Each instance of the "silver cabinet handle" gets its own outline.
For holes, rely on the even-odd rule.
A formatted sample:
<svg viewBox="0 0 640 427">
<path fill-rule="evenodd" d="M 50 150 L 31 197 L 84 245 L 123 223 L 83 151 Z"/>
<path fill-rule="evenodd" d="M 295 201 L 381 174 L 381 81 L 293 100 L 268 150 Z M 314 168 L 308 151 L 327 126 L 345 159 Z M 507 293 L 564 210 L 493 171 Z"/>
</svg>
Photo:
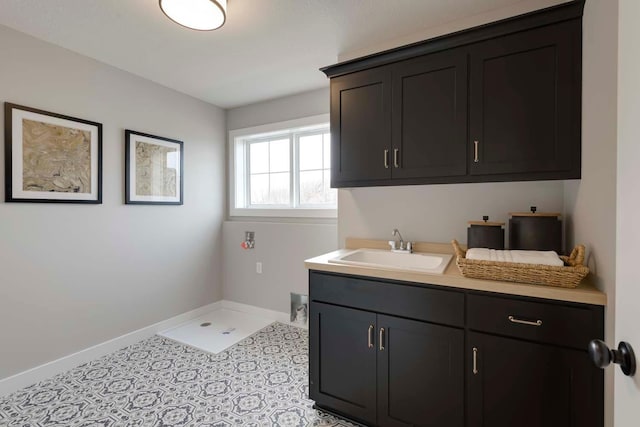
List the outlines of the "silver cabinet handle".
<svg viewBox="0 0 640 427">
<path fill-rule="evenodd" d="M 398 161 L 399 150 L 400 149 L 396 148 L 394 150 L 394 166 L 395 168 L 399 168 L 399 159 Z"/>
<path fill-rule="evenodd" d="M 509 317 L 508 315 L 508 320 L 513 323 L 522 324 L 531 326 L 535 326 L 537 327 L 542 326 L 543 323 L 542 320 L 530 321 L 518 319 L 511 315 Z"/>
<path fill-rule="evenodd" d="M 388 169 L 389 167 L 389 151 L 390 150 L 386 149 L 384 151 L 384 165 L 385 169 Z"/>
<path fill-rule="evenodd" d="M 474 141 L 474 162 L 477 163 L 479 162 L 479 158 L 478 149 L 479 141 L 475 140 L 477 141 Z"/>
<path fill-rule="evenodd" d="M 368 348 L 372 348 L 374 347 L 373 340 L 373 333 L 374 327 L 373 325 L 369 325 L 368 332 Z"/>
<path fill-rule="evenodd" d="M 385 350 L 384 343 L 384 328 L 380 328 L 379 335 L 379 349 L 380 351 L 384 351 Z"/>
<path fill-rule="evenodd" d="M 476 375 L 478 374 L 477 363 L 477 358 L 478 350 L 475 346 L 473 349 L 473 374 Z"/>
</svg>

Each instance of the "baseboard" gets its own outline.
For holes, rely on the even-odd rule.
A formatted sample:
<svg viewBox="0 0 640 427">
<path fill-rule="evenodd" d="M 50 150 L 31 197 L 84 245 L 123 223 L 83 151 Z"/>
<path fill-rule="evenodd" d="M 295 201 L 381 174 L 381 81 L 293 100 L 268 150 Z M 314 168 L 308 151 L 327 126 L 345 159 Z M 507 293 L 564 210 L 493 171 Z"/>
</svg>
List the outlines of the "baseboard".
<svg viewBox="0 0 640 427">
<path fill-rule="evenodd" d="M 152 325 L 129 333 L 61 358 L 0 380 L 0 397 L 21 389 L 88 362 L 150 337 L 159 332 L 179 325 L 223 306 L 223 301 L 218 301 L 198 308 Z"/>
<path fill-rule="evenodd" d="M 253 314 L 286 324 L 307 329 L 308 325 L 302 325 L 298 323 L 290 322 L 290 314 L 273 310 L 266 309 L 250 305 L 228 300 L 222 300 L 220 303 L 220 308 L 224 308 L 249 314 Z"/>
</svg>

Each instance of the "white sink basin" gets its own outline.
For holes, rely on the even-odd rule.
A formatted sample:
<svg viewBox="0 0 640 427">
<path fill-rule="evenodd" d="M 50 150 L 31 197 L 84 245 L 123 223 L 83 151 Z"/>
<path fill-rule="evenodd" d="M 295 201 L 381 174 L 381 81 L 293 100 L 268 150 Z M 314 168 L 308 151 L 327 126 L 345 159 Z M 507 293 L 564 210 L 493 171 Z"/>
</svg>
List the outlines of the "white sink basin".
<svg viewBox="0 0 640 427">
<path fill-rule="evenodd" d="M 398 253 L 387 250 L 363 249 L 359 249 L 328 260 L 331 263 L 379 268 L 399 270 L 404 270 L 415 271 L 423 273 L 442 274 L 447 267 L 453 255 L 449 254 L 421 253 Z"/>
</svg>

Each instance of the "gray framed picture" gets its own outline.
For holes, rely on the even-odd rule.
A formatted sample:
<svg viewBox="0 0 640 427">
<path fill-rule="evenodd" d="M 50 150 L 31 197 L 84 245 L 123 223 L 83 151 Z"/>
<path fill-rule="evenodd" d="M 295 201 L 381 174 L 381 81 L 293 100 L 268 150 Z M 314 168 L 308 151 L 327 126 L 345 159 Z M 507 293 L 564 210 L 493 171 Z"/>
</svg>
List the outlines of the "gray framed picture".
<svg viewBox="0 0 640 427">
<path fill-rule="evenodd" d="M 98 204 L 102 203 L 102 124 L 72 117 L 5 102 L 5 201 L 12 202 L 85 203 Z"/>
<path fill-rule="evenodd" d="M 183 205 L 183 141 L 167 138 L 125 129 L 125 204 Z"/>
</svg>

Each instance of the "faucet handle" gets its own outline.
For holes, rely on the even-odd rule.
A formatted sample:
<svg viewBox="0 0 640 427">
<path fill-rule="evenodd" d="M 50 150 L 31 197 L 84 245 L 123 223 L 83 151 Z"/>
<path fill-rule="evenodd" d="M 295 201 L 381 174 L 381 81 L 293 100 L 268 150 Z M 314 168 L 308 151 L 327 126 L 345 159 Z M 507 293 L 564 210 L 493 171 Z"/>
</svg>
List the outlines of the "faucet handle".
<svg viewBox="0 0 640 427">
<path fill-rule="evenodd" d="M 413 243 L 411 242 L 407 242 L 406 246 L 406 250 L 410 252 L 410 253 L 413 252 Z"/>
<path fill-rule="evenodd" d="M 391 240 L 389 241 L 388 242 L 389 246 L 390 244 L 391 250 L 396 250 L 396 242 L 395 240 Z"/>
</svg>

